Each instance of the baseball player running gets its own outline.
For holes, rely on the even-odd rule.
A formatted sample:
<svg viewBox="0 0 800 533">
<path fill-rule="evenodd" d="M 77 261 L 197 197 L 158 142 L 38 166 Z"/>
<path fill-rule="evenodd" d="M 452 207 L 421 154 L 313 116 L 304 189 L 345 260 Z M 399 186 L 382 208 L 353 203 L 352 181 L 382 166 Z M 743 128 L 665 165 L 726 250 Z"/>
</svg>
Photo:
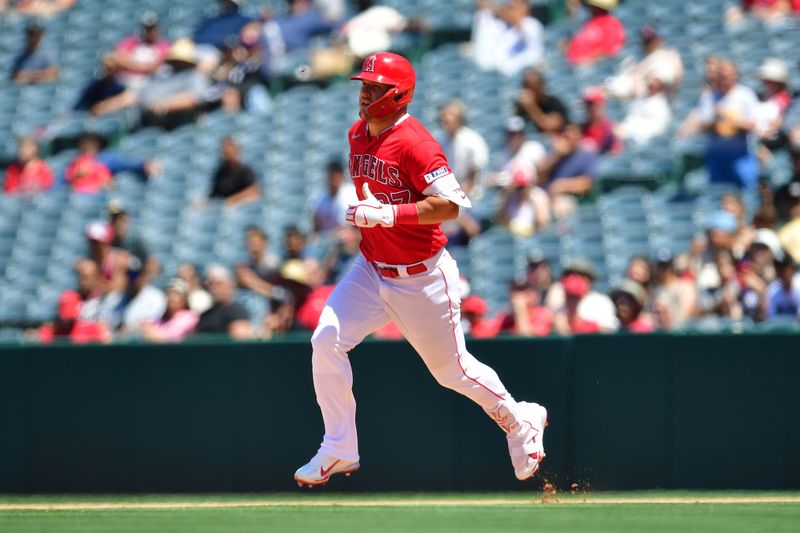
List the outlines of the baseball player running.
<svg viewBox="0 0 800 533">
<path fill-rule="evenodd" d="M 350 171 L 360 200 L 347 208 L 347 222 L 362 229 L 361 255 L 329 297 L 311 341 L 314 386 L 326 430 L 318 453 L 294 474 L 299 486 L 325 484 L 333 474 L 352 474 L 360 467 L 355 417 L 356 405 L 352 390 L 353 375 L 347 353 L 371 333 L 393 320 L 440 384 L 474 400 L 505 431 L 516 477 L 522 481 L 534 475 L 544 457 L 543 432 L 547 422 L 547 410 L 538 404 L 515 401 L 494 371 L 467 352 L 460 322 L 459 272 L 455 261 L 447 252 L 440 222 L 456 218 L 460 208 L 472 205 L 458 184 L 438 143 L 420 122 L 406 112 L 414 92 L 416 77 L 412 66 L 404 57 L 390 53 L 377 53 L 366 57 L 361 72 L 351 78 L 362 82 L 359 100 L 360 118 L 349 131 Z"/>
</svg>

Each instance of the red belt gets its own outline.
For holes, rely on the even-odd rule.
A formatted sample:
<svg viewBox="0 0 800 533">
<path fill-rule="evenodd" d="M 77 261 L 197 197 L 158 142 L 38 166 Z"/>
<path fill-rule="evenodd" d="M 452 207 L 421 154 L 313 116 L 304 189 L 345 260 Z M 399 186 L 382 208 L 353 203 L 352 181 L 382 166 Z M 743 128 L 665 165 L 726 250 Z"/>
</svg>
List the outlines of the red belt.
<svg viewBox="0 0 800 533">
<path fill-rule="evenodd" d="M 399 270 L 394 267 L 382 267 L 374 264 L 375 268 L 377 269 L 381 276 L 389 278 L 401 277 Z M 405 267 L 405 270 L 408 275 L 414 275 L 423 273 L 427 271 L 427 266 L 422 262 L 414 264 Z"/>
</svg>

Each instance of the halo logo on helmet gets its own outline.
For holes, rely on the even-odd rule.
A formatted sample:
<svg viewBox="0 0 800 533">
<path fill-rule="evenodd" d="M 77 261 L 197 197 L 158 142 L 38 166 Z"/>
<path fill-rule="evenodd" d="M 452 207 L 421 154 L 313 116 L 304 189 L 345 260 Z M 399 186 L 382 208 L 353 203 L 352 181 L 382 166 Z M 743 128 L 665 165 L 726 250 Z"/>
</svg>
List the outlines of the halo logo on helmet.
<svg viewBox="0 0 800 533">
<path fill-rule="evenodd" d="M 371 55 L 366 58 L 362 66 L 362 71 L 358 74 L 351 77 L 351 79 L 372 82 L 391 86 L 384 95 L 369 105 L 366 109 L 367 119 L 381 119 L 389 117 L 408 105 L 412 101 L 416 79 L 414 70 L 410 62 L 405 58 L 397 54 L 385 52 L 380 52 Z"/>
</svg>

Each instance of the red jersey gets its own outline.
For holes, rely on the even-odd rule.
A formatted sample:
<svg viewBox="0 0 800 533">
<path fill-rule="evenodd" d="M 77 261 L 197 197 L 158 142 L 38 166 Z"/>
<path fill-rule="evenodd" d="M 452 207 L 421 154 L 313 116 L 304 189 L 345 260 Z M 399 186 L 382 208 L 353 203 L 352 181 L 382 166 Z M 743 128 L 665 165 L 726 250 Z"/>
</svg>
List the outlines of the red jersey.
<svg viewBox="0 0 800 533">
<path fill-rule="evenodd" d="M 397 204 L 417 202 L 425 198 L 423 192 L 433 181 L 452 172 L 441 147 L 421 123 L 406 113 L 392 125 L 376 137 L 370 135 L 365 121 L 359 120 L 351 128 L 348 135 L 350 146 L 349 168 L 359 199 L 364 200 L 362 191 L 363 183 L 368 183 L 370 190 L 379 201 L 385 204 Z M 388 228 L 378 226 L 373 228 L 361 228 L 362 237 L 360 248 L 366 259 L 390 264 L 407 265 L 425 260 L 435 255 L 448 241 L 438 224 L 425 225 L 400 225 Z"/>
<path fill-rule="evenodd" d="M 604 14 L 593 17 L 586 22 L 568 44 L 566 55 L 568 60 L 573 64 L 587 63 L 603 56 L 614 56 L 624 47 L 625 37 L 625 30 L 620 21 L 610 14 Z"/>
</svg>

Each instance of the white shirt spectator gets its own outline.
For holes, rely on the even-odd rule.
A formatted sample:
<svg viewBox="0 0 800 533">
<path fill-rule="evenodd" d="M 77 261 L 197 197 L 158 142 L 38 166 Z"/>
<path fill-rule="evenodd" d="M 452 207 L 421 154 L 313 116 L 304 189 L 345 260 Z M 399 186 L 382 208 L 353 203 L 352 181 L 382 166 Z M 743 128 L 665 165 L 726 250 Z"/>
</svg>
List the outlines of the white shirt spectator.
<svg viewBox="0 0 800 533">
<path fill-rule="evenodd" d="M 616 98 L 621 99 L 639 98 L 647 95 L 647 81 L 654 76 L 658 76 L 665 80 L 669 80 L 668 86 L 682 79 L 683 73 L 683 66 L 679 51 L 669 48 L 658 48 L 646 56 L 639 63 L 629 60 L 623 61 L 618 74 L 610 79 L 606 86 L 607 91 Z"/>
<path fill-rule="evenodd" d="M 533 140 L 527 140 L 515 154 L 505 153 L 504 160 L 501 165 L 501 170 L 496 176 L 493 185 L 500 186 L 506 186 L 510 185 L 514 174 L 518 172 L 530 172 L 531 177 L 533 182 L 535 182 L 536 172 L 536 165 L 546 157 L 546 148 L 540 143 Z"/>
<path fill-rule="evenodd" d="M 711 91 L 703 91 L 698 107 L 698 113 L 701 123 L 708 124 L 714 123 L 718 113 L 735 120 L 755 120 L 759 103 L 755 93 L 752 89 L 738 83 L 719 100 L 715 102 L 715 97 Z M 729 136 L 735 134 L 735 130 L 729 132 L 725 129 L 716 132 L 721 136 Z"/>
<path fill-rule="evenodd" d="M 475 171 L 477 184 L 481 184 L 481 175 L 488 163 L 489 153 L 488 145 L 480 134 L 470 128 L 462 126 L 452 138 L 445 134 L 440 143 L 447 159 L 456 177 L 462 179 Z"/>
<path fill-rule="evenodd" d="M 329 231 L 340 227 L 345 224 L 345 216 L 348 205 L 358 201 L 355 186 L 351 183 L 343 183 L 335 195 L 331 195 L 329 191 L 325 190 L 314 202 L 314 215 L 318 231 Z"/>
<path fill-rule="evenodd" d="M 526 16 L 518 26 L 512 26 L 494 15 L 490 10 L 482 9 L 476 13 L 473 26 L 473 41 L 474 59 L 479 66 L 486 70 L 497 70 L 508 76 L 513 76 L 528 67 L 538 66 L 542 61 L 544 33 L 541 23 L 531 16 Z"/>
<path fill-rule="evenodd" d="M 656 94 L 635 99 L 630 104 L 628 112 L 625 118 L 618 126 L 616 132 L 621 138 L 632 141 L 641 145 L 647 144 L 651 139 L 666 132 L 672 118 L 672 112 L 666 95 L 662 92 Z"/>
<path fill-rule="evenodd" d="M 348 48 L 358 57 L 365 57 L 372 53 L 390 50 L 392 35 L 405 29 L 409 21 L 397 10 L 388 6 L 373 6 L 354 16 L 343 26 L 341 33 L 347 40 Z"/>
</svg>

